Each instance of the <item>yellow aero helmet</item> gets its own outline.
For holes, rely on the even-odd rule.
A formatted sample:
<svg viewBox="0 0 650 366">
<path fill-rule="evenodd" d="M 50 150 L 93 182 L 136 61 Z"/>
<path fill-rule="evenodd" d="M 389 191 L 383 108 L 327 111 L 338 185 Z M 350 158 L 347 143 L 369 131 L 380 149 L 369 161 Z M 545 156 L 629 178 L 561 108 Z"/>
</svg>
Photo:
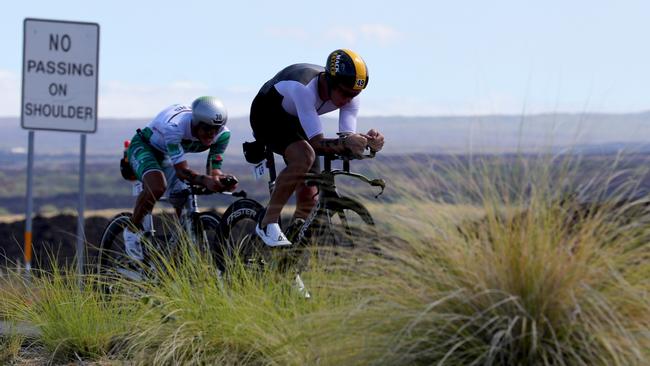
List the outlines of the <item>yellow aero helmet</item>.
<svg viewBox="0 0 650 366">
<path fill-rule="evenodd" d="M 368 70 L 366 64 L 358 54 L 348 49 L 339 49 L 334 51 L 328 56 L 325 67 L 328 80 L 335 85 L 343 85 L 351 89 L 360 91 L 366 88 L 369 79 Z"/>
</svg>

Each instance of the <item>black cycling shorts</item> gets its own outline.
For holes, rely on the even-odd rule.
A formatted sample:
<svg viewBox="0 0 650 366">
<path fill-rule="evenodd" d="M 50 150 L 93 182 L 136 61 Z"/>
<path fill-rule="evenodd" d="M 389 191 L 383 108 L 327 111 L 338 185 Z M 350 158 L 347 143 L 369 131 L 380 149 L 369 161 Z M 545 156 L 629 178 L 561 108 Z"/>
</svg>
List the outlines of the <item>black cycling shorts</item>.
<svg viewBox="0 0 650 366">
<path fill-rule="evenodd" d="M 250 115 L 250 122 L 255 139 L 263 143 L 270 148 L 273 152 L 284 156 L 284 152 L 289 145 L 297 141 L 303 140 L 308 141 L 308 138 L 300 123 L 299 118 L 288 113 L 283 109 L 282 104 L 283 97 L 273 86 L 268 93 L 259 93 L 254 99 L 252 103 Z M 320 172 L 320 166 L 318 156 L 310 170 L 312 172 Z"/>
</svg>

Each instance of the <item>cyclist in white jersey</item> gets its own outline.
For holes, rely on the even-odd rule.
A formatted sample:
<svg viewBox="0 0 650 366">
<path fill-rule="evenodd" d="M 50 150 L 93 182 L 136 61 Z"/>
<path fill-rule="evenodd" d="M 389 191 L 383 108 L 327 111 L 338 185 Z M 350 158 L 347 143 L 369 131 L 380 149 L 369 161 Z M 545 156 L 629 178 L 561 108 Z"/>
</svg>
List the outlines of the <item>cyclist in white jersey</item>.
<svg viewBox="0 0 650 366">
<path fill-rule="evenodd" d="M 373 151 L 382 150 L 385 136 L 373 129 L 362 135 L 356 132 L 356 124 L 359 107 L 358 94 L 368 85 L 368 68 L 360 56 L 348 49 L 339 49 L 329 54 L 325 67 L 311 64 L 296 64 L 286 67 L 263 85 L 251 106 L 250 121 L 256 139 L 284 157 L 287 167 L 278 174 L 265 215 L 260 219 L 255 231 L 268 246 L 282 246 L 291 244 L 278 225 L 281 211 L 291 195 L 295 190 L 297 203 L 294 220 L 304 220 L 316 203 L 317 188 L 304 185 L 304 174 L 309 171 L 318 172 L 319 166 L 316 154 L 343 153 L 361 154 L 368 145 Z M 339 109 L 339 138 L 324 138 L 320 115 Z"/>
<path fill-rule="evenodd" d="M 142 260 L 143 256 L 141 243 L 142 231 L 142 223 L 144 216 L 152 210 L 156 202 L 166 191 L 170 191 L 170 198 L 174 198 L 172 193 L 186 188 L 184 181 L 199 185 L 216 192 L 236 189 L 236 181 L 235 177 L 225 175 L 221 170 L 223 160 L 222 156 L 229 142 L 230 132 L 226 126 L 227 112 L 222 102 L 215 97 L 199 97 L 190 105 L 173 105 L 160 112 L 147 127 L 141 130 L 134 136 L 128 149 L 128 160 L 134 171 L 136 178 L 143 183 L 143 190 L 137 197 L 132 219 L 132 227 L 124 229 L 125 250 L 133 259 Z M 209 150 L 205 174 L 200 174 L 189 167 L 185 153 L 195 153 Z M 224 185 L 226 176 L 235 185 Z"/>
</svg>

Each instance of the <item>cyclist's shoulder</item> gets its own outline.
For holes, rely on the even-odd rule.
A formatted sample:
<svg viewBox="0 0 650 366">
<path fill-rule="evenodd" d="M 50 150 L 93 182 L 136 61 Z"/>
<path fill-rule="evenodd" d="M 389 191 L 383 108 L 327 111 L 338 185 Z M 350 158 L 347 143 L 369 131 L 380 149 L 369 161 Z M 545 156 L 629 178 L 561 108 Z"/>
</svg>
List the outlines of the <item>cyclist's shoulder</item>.
<svg viewBox="0 0 650 366">
<path fill-rule="evenodd" d="M 188 105 L 176 104 L 168 107 L 161 111 L 151 122 L 149 126 L 158 133 L 164 134 L 165 136 L 170 135 L 177 135 L 182 136 L 186 134 L 189 127 L 190 127 L 192 116 L 191 109 Z"/>
<path fill-rule="evenodd" d="M 293 64 L 286 67 L 279 71 L 272 79 L 267 82 L 263 88 L 263 90 L 267 89 L 280 83 L 290 84 L 297 88 L 301 86 L 305 86 L 322 72 L 324 72 L 324 68 L 318 65 L 305 63 L 299 63 L 297 64 Z"/>
<path fill-rule="evenodd" d="M 184 112 L 191 112 L 191 108 L 189 105 L 181 104 L 173 104 L 166 107 L 159 112 L 153 120 L 165 119 L 169 119 Z"/>
<path fill-rule="evenodd" d="M 191 120 L 191 107 L 187 105 L 181 104 L 175 104 L 167 107 L 157 114 L 151 123 L 153 125 L 160 125 L 179 126 L 183 122 Z"/>
</svg>

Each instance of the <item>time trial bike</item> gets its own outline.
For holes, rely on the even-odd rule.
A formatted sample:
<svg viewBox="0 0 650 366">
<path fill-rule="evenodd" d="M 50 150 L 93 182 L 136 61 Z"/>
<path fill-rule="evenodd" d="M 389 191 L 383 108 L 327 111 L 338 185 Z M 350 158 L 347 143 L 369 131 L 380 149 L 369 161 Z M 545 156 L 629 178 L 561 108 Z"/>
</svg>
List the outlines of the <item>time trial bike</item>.
<svg viewBox="0 0 650 366">
<path fill-rule="evenodd" d="M 322 155 L 324 165 L 321 173 L 305 173 L 305 184 L 318 188 L 318 200 L 307 219 L 290 223 L 284 230 L 292 244 L 288 249 L 277 249 L 303 253 L 305 248 L 314 246 L 343 247 L 353 248 L 360 244 L 372 241 L 375 223 L 368 209 L 356 199 L 342 195 L 337 191 L 336 178 L 344 176 L 354 178 L 373 187 L 380 187 L 380 192 L 374 197 L 379 197 L 387 186 L 382 178 L 371 179 L 361 174 L 350 171 L 350 160 L 374 158 L 375 154 L 371 152 L 362 156 L 336 155 Z M 249 265 L 267 265 L 272 249 L 263 244 L 255 232 L 255 226 L 264 213 L 264 208 L 257 202 L 250 200 L 240 200 L 233 203 L 226 211 L 220 224 L 223 237 L 222 248 L 225 256 L 235 257 Z M 261 176 L 268 168 L 269 178 L 268 185 L 270 193 L 274 190 L 276 177 L 274 154 L 269 148 L 258 142 L 244 144 L 245 155 L 248 162 L 256 164 L 256 175 Z M 335 161 L 342 161 L 342 168 L 334 169 L 331 164 Z M 295 252 L 288 257 L 300 257 Z M 251 153 L 252 148 L 259 151 Z"/>
<path fill-rule="evenodd" d="M 118 214 L 110 220 L 103 233 L 100 241 L 96 261 L 96 272 L 108 276 L 121 276 L 133 280 L 141 280 L 143 276 L 143 270 L 153 265 L 152 253 L 171 255 L 181 239 L 186 238 L 203 253 L 209 253 L 214 256 L 219 252 L 221 235 L 219 230 L 221 218 L 216 212 L 199 211 L 198 196 L 215 193 L 202 187 L 186 183 L 187 188 L 163 197 L 158 201 L 171 203 L 175 207 L 180 208 L 180 215 L 178 219 L 178 225 L 159 225 L 160 229 L 155 229 L 153 216 L 150 212 L 143 220 L 144 233 L 143 238 L 143 250 L 144 258 L 142 263 L 138 263 L 126 253 L 123 238 L 123 232 L 126 227 L 131 224 L 131 212 L 123 212 Z M 230 195 L 245 199 L 246 191 L 237 192 L 221 192 L 216 194 Z M 134 195 L 138 195 L 142 189 L 142 183 L 135 181 L 134 186 Z"/>
</svg>

